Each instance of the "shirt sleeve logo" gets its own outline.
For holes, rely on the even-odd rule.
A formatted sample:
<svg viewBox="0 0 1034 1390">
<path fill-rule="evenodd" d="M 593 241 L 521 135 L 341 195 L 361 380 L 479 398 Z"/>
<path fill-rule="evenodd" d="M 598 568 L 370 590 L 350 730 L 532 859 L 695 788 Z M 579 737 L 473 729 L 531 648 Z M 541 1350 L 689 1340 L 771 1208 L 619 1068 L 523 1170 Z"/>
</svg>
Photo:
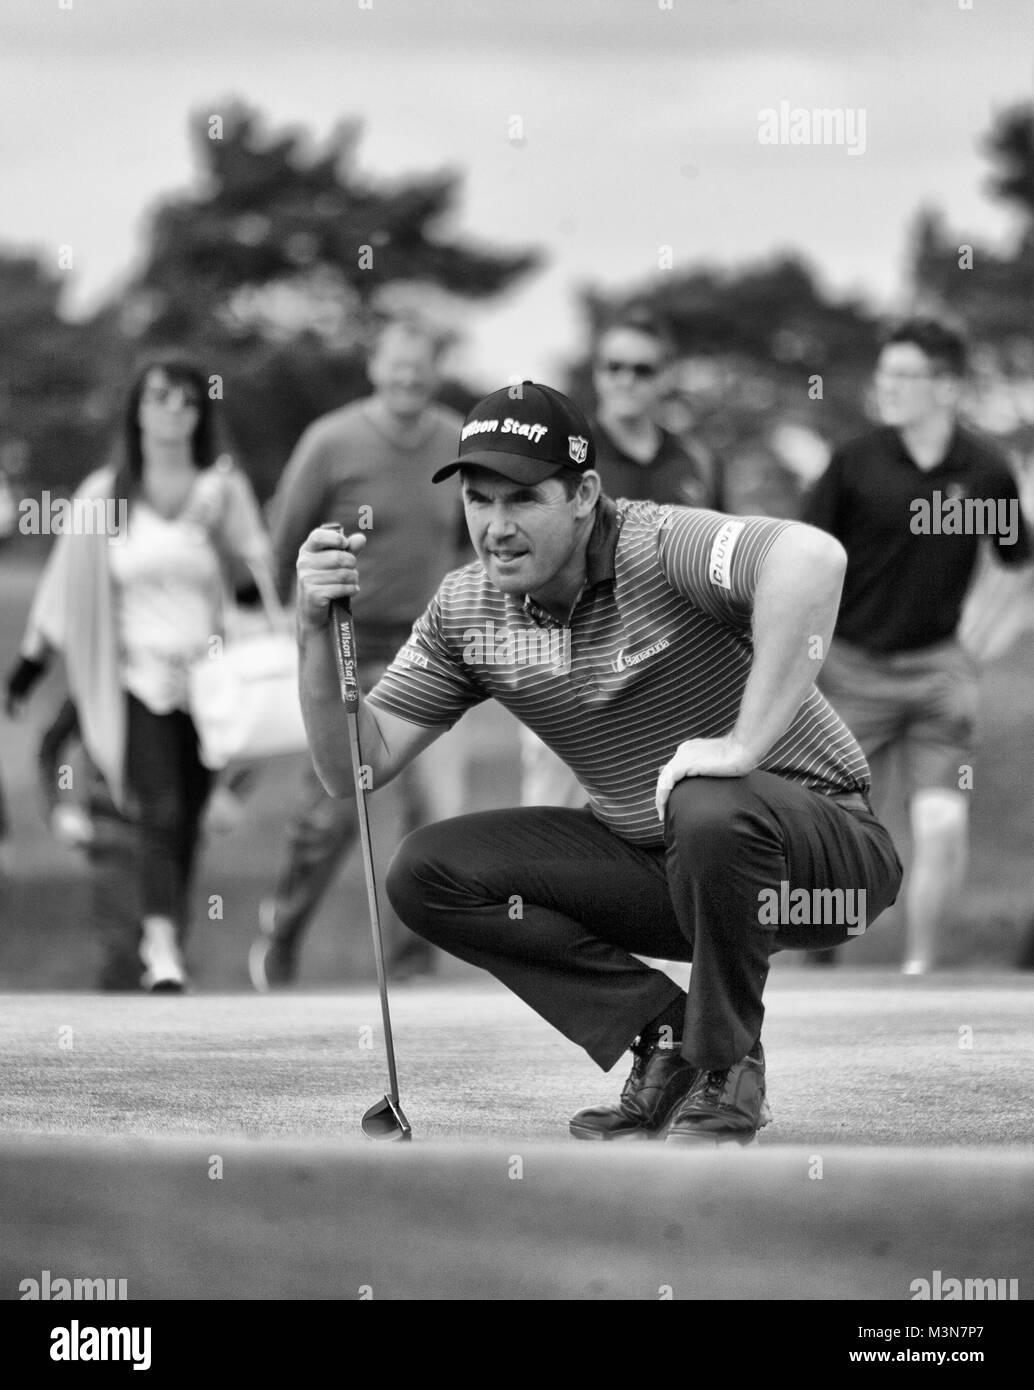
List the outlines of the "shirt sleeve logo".
<svg viewBox="0 0 1034 1390">
<path fill-rule="evenodd" d="M 725 523 L 716 535 L 711 548 L 709 563 L 709 577 L 712 584 L 731 591 L 731 560 L 738 538 L 745 528 L 746 522 L 732 520 Z"/>
<path fill-rule="evenodd" d="M 429 670 L 430 664 L 427 655 L 411 644 L 407 644 L 397 654 L 397 660 L 409 665 L 414 665 Z"/>
</svg>

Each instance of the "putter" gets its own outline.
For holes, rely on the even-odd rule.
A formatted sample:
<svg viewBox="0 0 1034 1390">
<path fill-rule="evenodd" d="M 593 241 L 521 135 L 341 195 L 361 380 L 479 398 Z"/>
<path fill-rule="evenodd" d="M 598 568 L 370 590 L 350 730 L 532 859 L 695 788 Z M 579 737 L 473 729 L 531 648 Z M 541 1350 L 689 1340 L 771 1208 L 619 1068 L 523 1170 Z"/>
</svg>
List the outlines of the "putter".
<svg viewBox="0 0 1034 1390">
<path fill-rule="evenodd" d="M 345 705 L 357 802 L 362 852 L 386 1046 L 389 1077 L 389 1091 L 382 1100 L 367 1110 L 362 1119 L 362 1131 L 371 1139 L 410 1140 L 413 1132 L 400 1103 L 388 999 L 377 895 L 358 730 L 359 691 L 354 624 L 348 598 L 331 603 L 335 651 L 342 700 Z M 335 523 L 334 529 L 344 530 Z"/>
</svg>

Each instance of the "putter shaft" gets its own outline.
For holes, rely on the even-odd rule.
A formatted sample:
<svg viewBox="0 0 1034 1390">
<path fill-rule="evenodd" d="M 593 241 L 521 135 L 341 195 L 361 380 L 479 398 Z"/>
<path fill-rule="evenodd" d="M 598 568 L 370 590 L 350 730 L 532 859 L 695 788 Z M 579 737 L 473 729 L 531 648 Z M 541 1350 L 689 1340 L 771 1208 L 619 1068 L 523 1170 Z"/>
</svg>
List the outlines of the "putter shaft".
<svg viewBox="0 0 1034 1390">
<path fill-rule="evenodd" d="M 381 930 L 358 725 L 359 685 L 354 625 L 348 598 L 332 602 L 331 609 L 335 655 L 343 704 L 345 708 L 356 797 L 362 854 L 388 1064 L 390 1091 L 386 1098 L 409 1133 L 409 1126 L 401 1110 L 389 1007 Z M 334 529 L 344 529 L 336 524 Z"/>
<path fill-rule="evenodd" d="M 388 1001 L 386 975 L 373 859 L 359 739 L 357 714 L 346 709 L 356 793 L 363 863 L 380 997 L 388 1064 L 391 1101 L 395 1107 L 399 1106 L 398 1084 Z"/>
</svg>

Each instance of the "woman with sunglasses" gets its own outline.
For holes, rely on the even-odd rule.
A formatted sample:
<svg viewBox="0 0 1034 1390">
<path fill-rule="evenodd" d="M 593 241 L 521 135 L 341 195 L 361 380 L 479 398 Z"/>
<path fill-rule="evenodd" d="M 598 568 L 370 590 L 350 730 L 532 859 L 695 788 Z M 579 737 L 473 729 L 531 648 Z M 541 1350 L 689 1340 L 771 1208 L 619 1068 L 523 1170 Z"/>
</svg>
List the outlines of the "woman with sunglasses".
<svg viewBox="0 0 1034 1390">
<path fill-rule="evenodd" d="M 186 357 L 166 356 L 146 362 L 131 387 L 125 420 L 123 456 L 118 468 L 103 468 L 86 479 L 72 503 L 79 524 L 57 539 L 37 590 L 21 650 L 22 662 L 8 684 L 8 708 L 22 700 L 54 649 L 62 652 L 86 750 L 104 777 L 114 802 L 138 827 L 142 984 L 153 991 L 180 991 L 187 982 L 181 949 L 187 932 L 191 878 L 212 777 L 201 762 L 188 699 L 190 667 L 216 648 L 228 589 L 245 589 L 263 569 L 269 574 L 269 547 L 256 500 L 244 475 L 216 455 L 213 409 L 204 372 Z M 116 527 L 86 524 L 103 518 L 117 518 Z"/>
</svg>

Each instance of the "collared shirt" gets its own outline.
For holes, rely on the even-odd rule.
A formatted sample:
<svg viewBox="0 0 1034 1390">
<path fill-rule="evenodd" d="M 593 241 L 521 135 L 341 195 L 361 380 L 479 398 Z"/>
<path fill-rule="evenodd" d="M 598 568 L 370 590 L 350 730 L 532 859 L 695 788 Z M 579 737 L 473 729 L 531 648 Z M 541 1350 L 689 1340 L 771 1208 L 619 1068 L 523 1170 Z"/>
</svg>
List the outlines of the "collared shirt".
<svg viewBox="0 0 1034 1390">
<path fill-rule="evenodd" d="M 831 533 L 846 547 L 848 559 L 836 635 L 854 646 L 886 654 L 929 647 L 954 636 L 983 535 L 1003 565 L 1022 564 L 1030 559 L 1031 548 L 1012 472 L 997 449 L 962 428 L 956 430 L 944 459 L 935 468 L 921 469 L 911 457 L 897 431 L 887 426 L 866 434 L 836 452 L 806 502 L 802 519 Z"/>
<path fill-rule="evenodd" d="M 758 572 L 771 545 L 789 523 L 754 517 L 731 518 L 714 512 L 603 498 L 586 552 L 587 578 L 566 625 L 559 622 L 533 602 L 495 589 L 479 561 L 449 574 L 369 699 L 371 704 L 419 726 L 452 725 L 469 707 L 494 697 L 549 745 L 574 770 L 598 819 L 634 844 L 655 845 L 664 841 L 654 802 L 657 773 L 684 740 L 725 736 L 734 728 L 752 661 L 751 617 Z M 867 763 L 849 731 L 818 691 L 813 688 L 788 728 L 758 766 L 827 794 L 864 790 L 869 786 Z"/>
</svg>

